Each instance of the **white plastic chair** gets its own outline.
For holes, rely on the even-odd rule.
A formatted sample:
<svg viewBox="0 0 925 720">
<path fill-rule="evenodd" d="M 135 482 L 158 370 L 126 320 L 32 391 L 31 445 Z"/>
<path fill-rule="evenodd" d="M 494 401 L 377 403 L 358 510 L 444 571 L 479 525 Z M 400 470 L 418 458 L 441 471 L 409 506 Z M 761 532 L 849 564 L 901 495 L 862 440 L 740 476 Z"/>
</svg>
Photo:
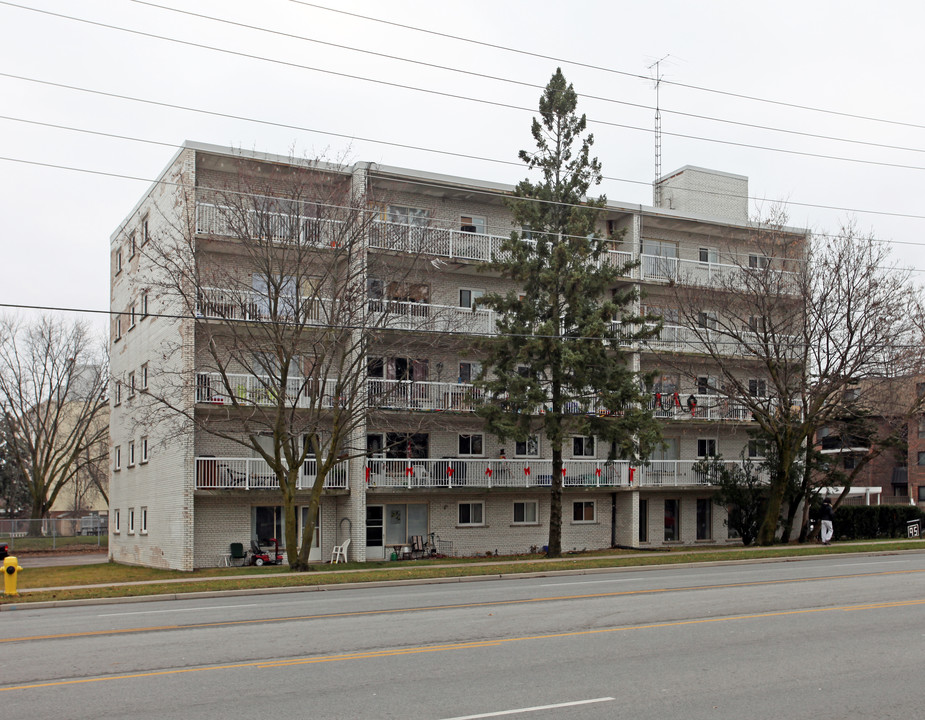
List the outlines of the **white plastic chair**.
<svg viewBox="0 0 925 720">
<path fill-rule="evenodd" d="M 347 562 L 347 549 L 350 543 L 350 538 L 347 538 L 342 545 L 334 546 L 330 563 Z"/>
</svg>

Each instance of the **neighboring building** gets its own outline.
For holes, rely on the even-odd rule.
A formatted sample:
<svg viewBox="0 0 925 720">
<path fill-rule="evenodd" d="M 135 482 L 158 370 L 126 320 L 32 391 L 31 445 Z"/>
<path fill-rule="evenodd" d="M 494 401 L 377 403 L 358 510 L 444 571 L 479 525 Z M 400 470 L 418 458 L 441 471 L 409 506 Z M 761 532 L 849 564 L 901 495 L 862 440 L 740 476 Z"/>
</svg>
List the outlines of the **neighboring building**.
<svg viewBox="0 0 925 720">
<path fill-rule="evenodd" d="M 479 369 L 478 352 L 459 340 L 422 343 L 415 335 L 416 325 L 439 316 L 456 334 L 493 332 L 491 312 L 472 307 L 482 293 L 509 288 L 501 280 L 477 269 L 513 228 L 504 200 L 511 186 L 358 162 L 350 168 L 313 166 L 313 170 L 339 176 L 383 199 L 365 239 L 370 264 L 383 256 L 401 259 L 401 248 L 383 249 L 382 238 L 402 236 L 429 258 L 427 278 L 412 286 L 369 281 L 367 303 L 405 309 L 403 316 L 368 353 L 369 390 L 400 385 L 407 389 L 369 415 L 364 429 L 369 458 L 350 461 L 330 479 L 322 501 L 315 559 L 329 558 L 333 547 L 349 537 L 351 560 L 383 559 L 413 536 L 434 532 L 458 555 L 524 553 L 544 547 L 548 537 L 550 455 L 542 436 L 503 444 L 484 432 L 472 412 L 470 382 Z M 202 326 L 226 318 L 230 292 L 217 288 L 201 291 L 196 317 L 188 316 L 179 300 L 164 290 L 166 269 L 152 261 L 145 249 L 151 237 L 179 231 L 185 221 L 195 235 L 195 263 L 234 266 L 247 278 L 246 261 L 215 217 L 214 187 L 232 182 L 237 173 L 299 172 L 300 163 L 285 158 L 187 142 L 111 238 L 112 370 L 110 552 L 115 561 L 188 570 L 219 564 L 230 543 L 281 534 L 277 493 L 261 481 L 261 463 L 241 448 L 178 420 L 169 434 L 145 423 L 135 398 L 154 377 L 179 377 L 197 418 L 225 413 L 203 364 Z M 638 260 L 640 265 L 621 281 L 644 290 L 643 309 L 663 315 L 664 329 L 643 348 L 629 348 L 634 370 L 660 369 L 650 393 L 652 411 L 664 421 L 665 446 L 644 466 L 607 461 L 609 449 L 591 437 L 575 437 L 567 444 L 562 543 L 564 551 L 620 546 L 637 547 L 735 542 L 725 525 L 725 511 L 714 504 L 709 479 L 693 471 L 698 458 L 720 454 L 729 459 L 759 452 L 747 433 L 754 423 L 740 405 L 719 395 L 717 370 L 672 306 L 678 281 L 709 287 L 713 278 L 773 262 L 753 244 L 754 227 L 747 219 L 747 178 L 690 167 L 664 177 L 661 208 L 608 202 L 600 231 L 619 237 L 610 253 L 615 261 Z M 259 290 L 255 285 L 251 299 L 236 301 L 246 319 L 259 324 Z M 751 374 L 753 394 L 765 394 L 765 381 L 743 358 L 743 378 Z M 697 371 L 670 370 L 683 359 Z M 700 322 L 709 327 L 712 310 L 705 306 Z M 798 248 L 806 234 L 791 230 Z M 241 375 L 241 393 L 247 392 L 248 378 Z"/>
</svg>

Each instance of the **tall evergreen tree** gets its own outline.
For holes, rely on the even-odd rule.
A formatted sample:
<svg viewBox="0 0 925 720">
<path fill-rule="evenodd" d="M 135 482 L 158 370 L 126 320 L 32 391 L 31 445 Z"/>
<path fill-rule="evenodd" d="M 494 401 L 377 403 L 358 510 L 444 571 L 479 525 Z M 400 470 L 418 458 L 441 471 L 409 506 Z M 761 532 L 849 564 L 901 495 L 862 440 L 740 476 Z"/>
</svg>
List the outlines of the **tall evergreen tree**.
<svg viewBox="0 0 925 720">
<path fill-rule="evenodd" d="M 488 400 L 480 410 L 489 430 L 503 439 L 523 440 L 541 432 L 547 438 L 552 458 L 551 501 L 548 553 L 551 558 L 561 554 L 563 444 L 570 435 L 594 436 L 611 445 L 611 453 L 633 458 L 646 453 L 660 436 L 650 412 L 643 410 L 639 380 L 628 366 L 621 344 L 650 335 L 632 312 L 635 290 L 619 280 L 630 267 L 610 257 L 607 240 L 597 234 L 606 198 L 587 198 L 587 190 L 601 181 L 600 161 L 589 156 L 594 136 L 585 134 L 586 117 L 576 115 L 577 94 L 558 69 L 547 85 L 539 103 L 540 118 L 531 123 L 536 151 L 518 153 L 529 169 L 542 175 L 536 183 L 526 178 L 517 185 L 510 206 L 516 224 L 522 228 L 502 244 L 499 252 L 485 268 L 513 281 L 518 288 L 505 294 L 487 294 L 479 303 L 499 312 L 498 336 L 486 342 L 486 360 L 480 381 Z"/>
</svg>

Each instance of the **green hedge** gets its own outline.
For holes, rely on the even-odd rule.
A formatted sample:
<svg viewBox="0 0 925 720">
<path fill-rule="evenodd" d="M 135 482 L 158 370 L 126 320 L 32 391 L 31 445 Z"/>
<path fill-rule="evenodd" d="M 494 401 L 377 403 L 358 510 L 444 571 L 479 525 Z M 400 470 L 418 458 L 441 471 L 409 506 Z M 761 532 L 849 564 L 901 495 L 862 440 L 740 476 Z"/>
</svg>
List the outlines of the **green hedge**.
<svg viewBox="0 0 925 720">
<path fill-rule="evenodd" d="M 835 512 L 834 531 L 836 540 L 846 540 L 907 537 L 907 522 L 911 520 L 925 520 L 925 513 L 916 506 L 905 505 L 849 506 L 842 505 Z"/>
</svg>

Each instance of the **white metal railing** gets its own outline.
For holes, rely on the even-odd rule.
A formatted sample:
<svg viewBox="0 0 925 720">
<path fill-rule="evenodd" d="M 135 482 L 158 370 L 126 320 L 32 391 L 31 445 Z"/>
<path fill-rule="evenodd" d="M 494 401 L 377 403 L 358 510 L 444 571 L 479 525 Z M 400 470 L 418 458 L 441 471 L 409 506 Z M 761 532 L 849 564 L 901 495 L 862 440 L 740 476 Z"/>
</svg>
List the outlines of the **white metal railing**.
<svg viewBox="0 0 925 720">
<path fill-rule="evenodd" d="M 550 487 L 552 478 L 552 462 L 547 459 L 498 459 L 476 458 L 410 459 L 383 459 L 371 458 L 366 461 L 366 480 L 370 488 L 517 488 Z M 715 479 L 709 472 L 701 472 L 695 469 L 700 460 L 660 460 L 632 466 L 626 461 L 586 460 L 565 460 L 563 464 L 563 487 L 648 487 L 671 486 L 711 486 Z"/>
<path fill-rule="evenodd" d="M 737 278 L 743 279 L 743 275 L 753 269 L 744 266 L 670 257 L 642 254 L 640 258 L 641 279 L 653 281 L 665 281 L 704 286 L 729 284 Z M 786 280 L 792 280 L 796 289 L 796 273 L 781 270 L 780 275 Z"/>
<path fill-rule="evenodd" d="M 197 457 L 195 461 L 196 465 L 196 489 L 279 489 L 279 483 L 277 476 L 263 458 L 220 457 Z M 344 460 L 335 465 L 325 478 L 324 489 L 346 489 L 348 485 L 348 461 Z M 313 459 L 305 461 L 300 469 L 296 489 L 311 489 L 317 477 L 317 462 Z"/>
<path fill-rule="evenodd" d="M 368 407 L 393 410 L 474 412 L 486 397 L 483 389 L 469 383 L 367 378 L 365 382 Z M 752 413 L 744 403 L 717 394 L 653 393 L 645 403 L 656 418 L 675 421 L 704 421 L 752 422 Z M 272 406 L 276 404 L 275 384 L 269 376 L 242 373 L 226 374 L 227 384 L 221 373 L 197 373 L 196 403 L 215 405 L 232 405 L 232 396 L 242 404 Z M 285 406 L 303 408 L 317 407 L 332 408 L 338 401 L 336 379 L 319 380 L 299 377 L 287 378 Z M 575 415 L 608 415 L 614 413 L 602 406 L 595 396 L 567 401 L 562 408 L 565 413 Z M 766 402 L 772 410 L 780 404 L 775 398 L 766 398 Z"/>
<path fill-rule="evenodd" d="M 199 290 L 197 296 L 196 313 L 198 317 L 234 320 L 267 321 L 271 318 L 269 298 L 257 291 L 238 290 L 204 287 Z M 284 320 L 288 317 L 295 318 L 297 309 L 301 321 L 310 324 L 331 324 L 334 301 L 326 298 L 289 296 L 281 295 L 277 300 L 276 319 Z"/>
<path fill-rule="evenodd" d="M 257 238 L 285 242 L 297 241 L 301 244 L 320 247 L 328 247 L 338 244 L 338 233 L 343 223 L 337 220 L 305 216 L 293 213 L 261 211 L 254 209 L 244 209 L 199 202 L 196 207 L 196 233 L 220 236 Z"/>
<path fill-rule="evenodd" d="M 467 232 L 456 229 L 391 222 L 378 220 L 373 223 L 370 229 L 370 247 L 401 252 L 418 253 L 468 261 L 490 261 L 494 255 L 499 254 L 501 245 L 507 238 L 490 234 Z"/>
<path fill-rule="evenodd" d="M 495 334 L 498 314 L 494 311 L 486 309 L 439 305 L 404 301 L 369 299 L 370 327 L 409 330 L 427 330 L 445 332 L 462 332 L 476 334 Z"/>
<path fill-rule="evenodd" d="M 445 459 L 367 459 L 367 479 L 370 487 L 417 488 L 442 488 L 465 487 L 489 488 L 496 487 L 549 487 L 551 483 L 551 461 L 538 459 L 504 459 L 449 458 Z M 564 462 L 564 486 L 599 487 L 628 486 L 628 462 L 609 463 L 602 460 L 569 460 Z"/>
<path fill-rule="evenodd" d="M 270 377 L 244 373 L 226 374 L 227 384 L 220 373 L 197 373 L 196 402 L 214 405 L 232 405 L 232 396 L 243 404 L 266 406 L 276 405 L 276 385 Z M 287 379 L 285 404 L 289 407 L 334 407 L 336 398 L 336 381 L 332 379 L 322 381 L 309 378 L 295 377 Z"/>
</svg>

